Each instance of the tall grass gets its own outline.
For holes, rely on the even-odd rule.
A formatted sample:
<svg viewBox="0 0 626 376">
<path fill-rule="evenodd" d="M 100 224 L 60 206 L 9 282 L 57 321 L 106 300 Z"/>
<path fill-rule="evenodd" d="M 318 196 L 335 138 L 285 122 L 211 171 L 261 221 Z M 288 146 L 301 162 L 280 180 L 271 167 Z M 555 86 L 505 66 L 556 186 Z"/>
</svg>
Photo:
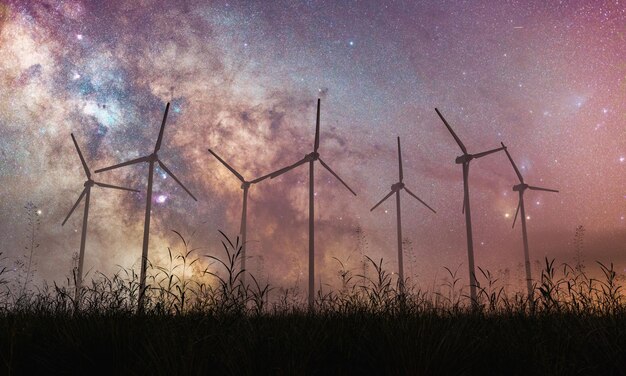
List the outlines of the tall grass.
<svg viewBox="0 0 626 376">
<path fill-rule="evenodd" d="M 243 271 L 238 269 L 242 246 L 239 239 L 231 240 L 222 232 L 222 253 L 200 255 L 201 248 L 193 247 L 179 232 L 174 231 L 183 247 L 177 253 L 168 247 L 168 256 L 162 266 L 148 262 L 148 288 L 146 294 L 146 312 L 150 314 L 169 315 L 200 314 L 276 314 L 282 311 L 308 311 L 291 288 L 269 300 L 270 294 L 274 289 L 268 284 L 261 284 L 254 275 L 249 274 L 251 282 L 244 286 L 242 278 Z M 598 314 L 614 314 L 624 311 L 623 283 L 611 263 L 607 265 L 597 262 L 602 278 L 590 278 L 584 268 L 565 263 L 557 265 L 555 260 L 545 258 L 539 281 L 534 284 L 535 296 L 532 300 L 523 293 L 507 291 L 501 281 L 488 270 L 480 268 L 477 277 L 479 282 L 477 307 L 480 312 L 494 314 L 517 312 L 529 315 L 548 312 Z M 362 264 L 356 269 L 350 269 L 340 259 L 334 258 L 339 267 L 337 274 L 339 290 L 318 290 L 314 312 L 338 312 L 363 311 L 373 314 L 393 314 L 399 312 L 464 312 L 470 309 L 469 300 L 456 270 L 445 267 L 446 276 L 439 282 L 437 291 L 425 291 L 405 280 L 405 291 L 401 292 L 396 276 L 384 269 L 382 259 L 375 260 L 365 255 L 364 260 L 370 273 L 361 274 Z M 45 285 L 38 287 L 20 301 L 10 290 L 7 267 L 0 264 L 0 313 L 7 314 L 18 311 L 46 310 L 74 315 L 95 312 L 133 313 L 136 308 L 139 284 L 138 276 L 133 269 L 122 268 L 110 277 L 98 272 L 77 296 L 73 296 L 74 284 L 68 279 L 64 285 Z M 21 295 L 27 295 L 24 288 L 32 276 L 17 285 Z M 0 261 L 7 262 L 7 258 L 0 253 Z"/>
<path fill-rule="evenodd" d="M 137 315 L 138 275 L 131 269 L 121 269 L 110 277 L 98 272 L 76 297 L 70 279 L 63 285 L 45 285 L 34 290 L 28 299 L 16 304 L 6 292 L 0 295 L 0 373 L 66 372 L 70 370 L 88 370 L 98 365 L 98 371 L 119 374 L 180 374 L 213 372 L 221 374 L 329 374 L 345 373 L 418 374 L 472 374 L 476 373 L 543 374 L 602 373 L 623 375 L 626 364 L 626 312 L 621 282 L 612 264 L 598 263 L 602 278 L 590 278 L 584 269 L 546 259 L 532 299 L 520 293 L 507 292 L 500 280 L 487 270 L 479 269 L 478 305 L 471 305 L 456 270 L 445 268 L 446 276 L 433 291 L 422 290 L 406 281 L 402 290 L 394 276 L 383 268 L 383 260 L 366 257 L 355 270 L 336 258 L 339 290 L 317 291 L 314 309 L 310 311 L 292 289 L 273 294 L 273 288 L 250 275 L 250 284 L 244 286 L 238 266 L 242 248 L 239 239 L 231 240 L 223 233 L 221 254 L 205 254 L 176 231 L 181 245 L 177 250 L 168 249 L 168 257 L 159 264 L 149 264 L 149 285 L 144 313 Z M 0 267 L 0 288 L 7 285 L 7 269 Z"/>
</svg>

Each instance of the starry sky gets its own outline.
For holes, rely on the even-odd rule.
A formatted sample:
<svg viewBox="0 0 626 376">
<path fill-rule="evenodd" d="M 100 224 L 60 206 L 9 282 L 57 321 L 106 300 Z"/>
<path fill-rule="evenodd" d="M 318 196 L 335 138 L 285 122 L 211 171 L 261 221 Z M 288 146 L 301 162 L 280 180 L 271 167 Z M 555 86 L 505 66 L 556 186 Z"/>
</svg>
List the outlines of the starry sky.
<svg viewBox="0 0 626 376">
<path fill-rule="evenodd" d="M 180 232 L 199 248 L 197 255 L 221 254 L 218 229 L 235 237 L 240 226 L 241 192 L 239 181 L 206 151 L 210 147 L 250 180 L 295 162 L 313 149 L 316 98 L 322 98 L 320 155 L 359 194 L 355 198 L 318 164 L 316 168 L 317 283 L 337 284 L 338 259 L 359 274 L 363 254 L 380 260 L 390 272 L 397 269 L 394 199 L 369 212 L 397 180 L 396 136 L 402 139 L 405 184 L 437 211 L 435 215 L 407 195 L 402 195 L 405 275 L 425 289 L 438 284 L 448 266 L 467 282 L 467 260 L 460 166 L 453 162 L 461 152 L 433 109 L 439 108 L 472 154 L 506 144 L 529 184 L 561 190 L 558 194 L 528 191 L 526 195 L 531 261 L 556 257 L 558 262 L 571 262 L 575 256 L 573 239 L 576 226 L 585 226 L 583 258 L 591 271 L 595 260 L 613 261 L 621 274 L 626 269 L 626 5 L 620 1 L 244 1 L 0 1 L 0 251 L 9 261 L 23 254 L 27 219 L 24 205 L 31 200 L 40 208 L 39 248 L 36 254 L 38 279 L 65 280 L 80 242 L 82 204 L 63 228 L 61 222 L 81 192 L 85 178 L 69 134 L 73 131 L 92 171 L 152 152 L 167 101 L 172 103 L 160 156 L 200 201 L 195 202 L 163 171 L 156 169 L 149 258 L 158 263 L 183 246 L 171 229 Z M 249 189 L 249 271 L 275 285 L 306 287 L 307 267 L 308 168 L 303 167 Z M 476 264 L 516 286 L 523 276 L 521 228 L 510 229 L 517 204 L 516 177 L 503 152 L 471 162 L 470 181 Z M 96 180 L 143 190 L 135 194 L 95 188 L 92 192 L 85 271 L 111 273 L 121 266 L 138 268 L 141 250 L 147 164 L 96 174 Z"/>
</svg>

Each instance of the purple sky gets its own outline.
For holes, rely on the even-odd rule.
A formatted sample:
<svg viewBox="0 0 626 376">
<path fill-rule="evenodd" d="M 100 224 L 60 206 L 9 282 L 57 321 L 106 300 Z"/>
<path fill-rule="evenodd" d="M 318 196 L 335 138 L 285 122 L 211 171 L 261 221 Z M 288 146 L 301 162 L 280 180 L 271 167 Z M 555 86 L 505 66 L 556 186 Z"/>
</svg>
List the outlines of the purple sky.
<svg viewBox="0 0 626 376">
<path fill-rule="evenodd" d="M 593 271 L 593 260 L 613 261 L 622 274 L 626 266 L 626 6 L 618 1 L 523 2 L 501 1 L 370 1 L 182 2 L 4 1 L 0 3 L 0 251 L 11 260 L 21 254 L 25 244 L 25 202 L 32 201 L 41 208 L 40 248 L 36 255 L 39 279 L 62 280 L 69 272 L 72 254 L 79 248 L 82 205 L 64 227 L 59 225 L 81 192 L 84 176 L 69 134 L 73 131 L 92 170 L 147 154 L 152 150 L 166 102 L 172 103 L 160 156 L 200 201 L 196 203 L 168 177 L 157 169 L 149 257 L 158 264 L 167 254 L 167 248 L 182 250 L 173 229 L 192 237 L 200 255 L 220 253 L 219 230 L 237 236 L 242 199 L 238 181 L 206 151 L 211 147 L 250 180 L 297 161 L 313 147 L 316 98 L 322 98 L 320 154 L 358 194 L 354 197 L 318 165 L 316 171 L 317 266 L 322 283 L 337 284 L 338 257 L 358 274 L 362 254 L 384 259 L 387 270 L 396 271 L 395 203 L 391 199 L 371 214 L 370 209 L 397 179 L 396 136 L 402 138 L 405 184 L 438 211 L 435 215 L 404 194 L 405 274 L 426 289 L 445 273 L 443 267 L 457 268 L 464 284 L 468 279 L 460 165 L 453 164 L 460 151 L 433 109 L 439 108 L 468 148 L 474 154 L 506 143 L 528 183 L 561 190 L 556 194 L 530 191 L 526 194 L 531 260 L 556 257 L 558 262 L 571 262 L 574 257 L 573 237 L 576 226 L 585 226 L 584 259 Z M 308 169 L 304 167 L 249 189 L 249 270 L 279 286 L 293 286 L 307 278 Z M 503 152 L 472 162 L 470 181 L 476 264 L 499 276 L 509 269 L 508 283 L 515 285 L 522 279 L 521 228 L 510 229 L 518 198 L 511 190 L 517 179 Z M 138 195 L 93 188 L 85 270 L 109 272 L 138 264 L 141 252 L 146 165 L 99 174 L 98 180 L 143 190 Z"/>
</svg>

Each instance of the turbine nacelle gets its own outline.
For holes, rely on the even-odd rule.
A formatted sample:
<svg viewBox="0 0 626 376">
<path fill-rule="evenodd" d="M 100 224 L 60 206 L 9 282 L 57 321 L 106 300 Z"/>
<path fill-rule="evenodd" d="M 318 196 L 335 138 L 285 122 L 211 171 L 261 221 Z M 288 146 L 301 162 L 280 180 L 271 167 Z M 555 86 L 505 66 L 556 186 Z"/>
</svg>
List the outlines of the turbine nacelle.
<svg viewBox="0 0 626 376">
<path fill-rule="evenodd" d="M 395 192 L 399 191 L 405 187 L 405 184 L 403 182 L 399 182 L 394 184 L 391 186 L 391 191 Z"/>
<path fill-rule="evenodd" d="M 529 185 L 524 183 L 521 183 L 513 186 L 513 191 L 523 192 L 524 191 L 527 189 L 528 189 Z"/>
<path fill-rule="evenodd" d="M 475 158 L 474 155 L 470 154 L 466 154 L 459 156 L 455 159 L 455 163 L 458 164 L 463 164 L 468 163 Z"/>
<path fill-rule="evenodd" d="M 303 157 L 309 161 L 315 161 L 319 159 L 320 155 L 318 152 L 314 151 L 314 152 L 307 154 Z"/>
<path fill-rule="evenodd" d="M 251 182 L 247 181 L 243 181 L 241 185 L 241 189 L 247 189 L 251 186 Z"/>
<path fill-rule="evenodd" d="M 84 187 L 92 187 L 96 184 L 95 183 L 93 180 L 90 179 L 86 181 L 85 180 Z"/>
</svg>

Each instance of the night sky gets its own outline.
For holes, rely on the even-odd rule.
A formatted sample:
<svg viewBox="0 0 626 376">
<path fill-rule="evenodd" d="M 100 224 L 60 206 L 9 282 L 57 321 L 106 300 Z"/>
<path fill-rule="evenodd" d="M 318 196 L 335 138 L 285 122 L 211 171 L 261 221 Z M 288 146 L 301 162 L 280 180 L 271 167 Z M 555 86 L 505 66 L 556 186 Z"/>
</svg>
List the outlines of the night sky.
<svg viewBox="0 0 626 376">
<path fill-rule="evenodd" d="M 63 228 L 60 224 L 80 193 L 85 178 L 69 134 L 73 131 L 92 171 L 152 152 L 167 101 L 172 103 L 160 156 L 198 199 L 196 203 L 161 170 L 156 171 L 149 258 L 159 264 L 171 249 L 177 253 L 183 246 L 171 230 L 178 230 L 201 249 L 196 255 L 221 254 L 218 229 L 235 237 L 240 227 L 241 183 L 206 151 L 210 147 L 250 180 L 297 161 L 313 148 L 316 98 L 321 98 L 321 156 L 359 194 L 356 198 L 318 164 L 316 168 L 317 283 L 337 285 L 338 258 L 359 273 L 361 254 L 382 258 L 388 271 L 396 271 L 395 201 L 390 199 L 374 212 L 369 211 L 397 180 L 396 136 L 402 139 L 405 184 L 437 211 L 436 215 L 404 194 L 405 274 L 425 290 L 440 282 L 449 266 L 467 284 L 467 258 L 462 199 L 461 167 L 453 162 L 461 152 L 433 109 L 438 107 L 472 154 L 498 147 L 504 142 L 530 184 L 559 189 L 561 193 L 526 192 L 531 261 L 556 257 L 558 262 L 573 262 L 575 227 L 585 226 L 583 258 L 592 272 L 595 260 L 613 261 L 621 274 L 626 269 L 626 5 L 620 1 L 358 1 L 266 1 L 237 3 L 221 1 L 2 1 L 0 9 L 0 250 L 9 262 L 23 253 L 27 223 L 24 205 L 31 200 L 41 209 L 40 247 L 35 254 L 38 279 L 64 281 L 80 242 L 82 204 Z M 304 167 L 250 188 L 248 227 L 250 271 L 273 285 L 306 288 L 307 266 L 308 168 Z M 517 204 L 516 176 L 503 152 L 471 162 L 470 185 L 476 263 L 516 287 L 523 277 L 521 228 L 510 229 Z M 110 273 L 122 266 L 139 268 L 148 164 L 97 174 L 96 180 L 143 190 L 138 194 L 93 188 L 85 271 Z"/>
</svg>

